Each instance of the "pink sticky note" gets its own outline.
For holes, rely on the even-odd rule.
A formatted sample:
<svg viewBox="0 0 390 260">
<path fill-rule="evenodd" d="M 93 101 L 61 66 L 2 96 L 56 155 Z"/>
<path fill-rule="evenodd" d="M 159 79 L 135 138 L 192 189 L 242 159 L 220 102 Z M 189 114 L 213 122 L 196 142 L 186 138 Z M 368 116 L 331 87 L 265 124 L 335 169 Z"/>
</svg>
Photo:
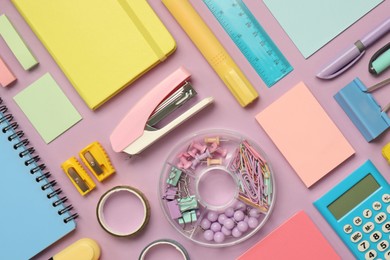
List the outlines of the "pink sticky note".
<svg viewBox="0 0 390 260">
<path fill-rule="evenodd" d="M 341 260 L 340 256 L 336 253 L 329 243 L 324 237 L 309 217 L 304 211 L 300 211 L 293 216 L 243 254 L 236 260 L 247 260 L 270 259 L 274 260 L 295 259 L 335 260 Z"/>
<path fill-rule="evenodd" d="M 256 116 L 257 120 L 308 188 L 356 152 L 349 143 L 312 94 L 305 84 L 301 82 L 286 93 Z"/>
<path fill-rule="evenodd" d="M 10 84 L 16 80 L 16 78 L 5 63 L 0 56 L 0 84 L 4 87 L 8 86 Z"/>
</svg>

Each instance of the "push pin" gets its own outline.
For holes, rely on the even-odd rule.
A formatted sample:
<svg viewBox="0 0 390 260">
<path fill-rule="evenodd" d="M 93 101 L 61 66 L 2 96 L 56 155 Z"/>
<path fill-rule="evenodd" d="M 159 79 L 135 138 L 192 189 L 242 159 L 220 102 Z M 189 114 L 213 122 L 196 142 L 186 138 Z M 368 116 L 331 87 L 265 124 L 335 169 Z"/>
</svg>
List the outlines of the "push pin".
<svg viewBox="0 0 390 260">
<path fill-rule="evenodd" d="M 182 155 L 179 159 L 180 161 L 177 166 L 182 169 L 187 169 L 191 167 L 192 166 L 192 162 L 188 160 L 183 156 Z"/>
<path fill-rule="evenodd" d="M 194 148 L 194 149 L 189 150 L 187 153 L 193 158 L 195 158 L 198 153 L 198 150 Z"/>
<path fill-rule="evenodd" d="M 199 153 L 203 154 L 206 151 L 207 147 L 206 145 L 203 145 L 198 142 L 193 141 L 190 146 L 190 149 L 194 148 L 198 150 L 199 152 Z"/>
<path fill-rule="evenodd" d="M 220 139 L 220 137 L 218 136 L 214 136 L 216 137 L 205 137 L 204 140 L 205 143 L 208 144 L 216 143 L 218 145 L 221 143 L 219 142 L 228 141 L 227 139 Z"/>
<path fill-rule="evenodd" d="M 207 158 L 211 158 L 212 156 L 212 155 L 208 149 L 206 149 L 205 152 L 199 155 L 196 155 L 194 160 L 192 160 L 192 164 L 191 168 L 193 169 L 197 168 L 196 167 L 199 163 Z"/>
<path fill-rule="evenodd" d="M 222 158 L 217 158 L 213 159 L 211 158 L 207 158 L 207 166 L 218 165 L 222 165 Z"/>
<path fill-rule="evenodd" d="M 217 153 L 222 157 L 226 157 L 227 153 L 227 149 L 223 148 L 218 146 L 218 143 L 215 142 L 210 145 L 210 149 L 209 147 L 211 153 Z"/>
</svg>

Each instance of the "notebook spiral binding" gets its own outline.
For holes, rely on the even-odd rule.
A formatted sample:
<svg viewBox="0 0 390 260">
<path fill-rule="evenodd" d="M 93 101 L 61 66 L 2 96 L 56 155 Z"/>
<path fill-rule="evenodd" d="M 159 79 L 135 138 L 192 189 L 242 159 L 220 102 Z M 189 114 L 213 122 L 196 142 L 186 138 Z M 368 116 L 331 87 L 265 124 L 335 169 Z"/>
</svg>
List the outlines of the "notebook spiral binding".
<svg viewBox="0 0 390 260">
<path fill-rule="evenodd" d="M 0 115 L 4 115 L 0 119 L 0 124 L 4 122 L 9 124 L 1 129 L 2 133 L 6 134 L 7 132 L 12 131 L 12 133 L 7 138 L 10 142 L 16 139 L 19 141 L 13 145 L 14 150 L 18 150 L 20 148 L 25 148 L 19 153 L 19 157 L 22 159 L 28 156 L 28 160 L 27 158 L 24 162 L 24 166 L 28 167 L 32 165 L 35 166 L 30 169 L 30 174 L 34 175 L 35 174 L 40 172 L 41 174 L 34 179 L 38 183 L 42 183 L 43 180 L 47 182 L 41 185 L 42 192 L 51 188 L 50 192 L 47 194 L 47 198 L 50 199 L 58 195 L 58 199 L 52 203 L 52 207 L 57 207 L 63 204 L 63 208 L 58 210 L 58 214 L 62 215 L 69 211 L 69 216 L 63 219 L 64 223 L 67 223 L 72 220 L 77 218 L 79 214 L 71 212 L 73 209 L 73 205 L 65 205 L 66 201 L 68 200 L 66 196 L 61 197 L 59 196 L 62 192 L 61 188 L 54 188 L 57 184 L 56 180 L 51 179 L 51 174 L 49 171 L 43 172 L 46 168 L 44 163 L 39 164 L 40 158 L 38 155 L 34 155 L 35 150 L 32 146 L 28 147 L 29 143 L 28 139 L 24 138 L 24 133 L 22 130 L 18 130 L 18 123 L 13 120 L 13 115 L 8 112 L 7 106 L 3 104 L 3 101 L 0 97 Z"/>
</svg>

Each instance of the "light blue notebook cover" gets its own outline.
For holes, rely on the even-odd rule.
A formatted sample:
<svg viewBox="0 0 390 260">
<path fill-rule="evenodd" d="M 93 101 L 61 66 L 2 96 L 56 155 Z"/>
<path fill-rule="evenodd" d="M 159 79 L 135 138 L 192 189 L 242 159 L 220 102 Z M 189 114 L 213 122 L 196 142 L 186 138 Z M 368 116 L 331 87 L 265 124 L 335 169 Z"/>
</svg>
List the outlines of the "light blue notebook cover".
<svg viewBox="0 0 390 260">
<path fill-rule="evenodd" d="M 43 163 L 37 160 L 38 156 L 36 152 L 30 154 L 29 145 L 24 143 L 25 137 L 20 135 L 21 131 L 17 127 L 15 122 L 0 98 L 0 165 L 1 169 L 0 190 L 0 259 L 25 260 L 34 256 L 76 228 L 74 219 L 78 215 L 71 212 L 71 206 L 62 203 L 63 194 L 57 194 L 60 190 L 58 185 L 51 186 L 56 182 L 51 178 L 43 178 L 48 169 L 43 169 Z M 63 210 L 62 215 L 58 212 Z M 37 178 L 42 180 L 37 182 Z M 52 205 L 57 202 L 57 206 Z"/>
</svg>

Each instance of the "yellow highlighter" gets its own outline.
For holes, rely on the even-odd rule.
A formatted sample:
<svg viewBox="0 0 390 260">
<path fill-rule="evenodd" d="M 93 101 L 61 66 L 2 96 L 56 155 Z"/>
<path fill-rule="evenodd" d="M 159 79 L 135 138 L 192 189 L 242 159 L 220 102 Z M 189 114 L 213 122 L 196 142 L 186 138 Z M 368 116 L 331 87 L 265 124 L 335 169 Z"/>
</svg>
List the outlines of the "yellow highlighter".
<svg viewBox="0 0 390 260">
<path fill-rule="evenodd" d="M 258 94 L 254 88 L 224 48 L 192 6 L 187 0 L 161 0 L 164 4 L 206 59 L 231 92 L 238 101 L 243 108 L 258 98 Z"/>
<path fill-rule="evenodd" d="M 96 241 L 89 238 L 82 238 L 69 246 L 49 259 L 50 260 L 70 260 L 68 259 L 75 260 L 98 260 L 100 256 L 100 248 Z"/>
</svg>

